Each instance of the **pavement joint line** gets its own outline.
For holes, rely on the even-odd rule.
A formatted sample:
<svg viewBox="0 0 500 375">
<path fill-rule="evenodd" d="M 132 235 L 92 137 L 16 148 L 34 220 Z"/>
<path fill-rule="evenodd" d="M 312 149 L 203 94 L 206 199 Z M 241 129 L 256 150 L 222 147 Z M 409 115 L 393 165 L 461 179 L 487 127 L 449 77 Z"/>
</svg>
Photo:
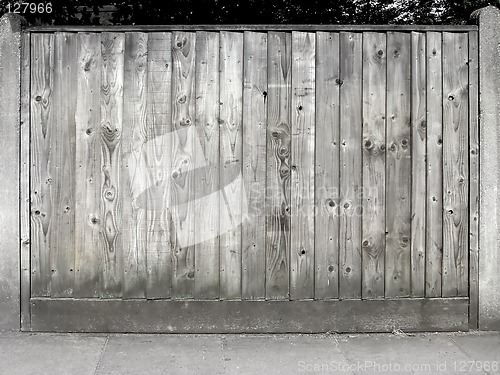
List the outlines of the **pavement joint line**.
<svg viewBox="0 0 500 375">
<path fill-rule="evenodd" d="M 108 335 L 107 334 L 106 339 L 102 347 L 94 372 L 94 375 L 97 375 L 102 359 L 107 348 L 108 343 L 110 339 L 110 335 Z"/>
<path fill-rule="evenodd" d="M 476 361 L 463 347 L 454 340 L 452 335 L 447 335 L 447 338 L 463 353 L 472 361 Z M 482 370 L 483 373 L 489 375 L 490 373 L 484 370 Z"/>
<path fill-rule="evenodd" d="M 338 339 L 338 335 L 333 335 L 333 337 L 338 348 L 344 359 L 346 363 L 353 363 L 353 362 L 347 354 L 345 350 L 342 348 L 340 343 Z M 355 374 L 355 372 L 351 372 L 354 374 Z"/>
</svg>

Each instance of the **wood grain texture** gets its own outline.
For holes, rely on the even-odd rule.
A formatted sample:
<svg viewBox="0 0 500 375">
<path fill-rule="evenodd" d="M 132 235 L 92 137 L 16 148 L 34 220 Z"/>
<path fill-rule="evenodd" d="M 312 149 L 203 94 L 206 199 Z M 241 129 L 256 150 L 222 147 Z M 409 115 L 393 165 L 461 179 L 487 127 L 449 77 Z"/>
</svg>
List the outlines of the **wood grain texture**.
<svg viewBox="0 0 500 375">
<path fill-rule="evenodd" d="M 144 148 L 146 159 L 148 189 L 145 198 L 147 210 L 147 231 L 146 268 L 147 278 L 146 295 L 148 299 L 167 298 L 171 296 L 172 270 L 172 235 L 173 226 L 170 202 L 171 192 L 170 175 L 172 160 L 172 105 L 171 96 L 172 62 L 171 33 L 159 33 L 148 33 L 147 60 L 147 112 L 146 116 L 147 136 L 147 141 Z"/>
<path fill-rule="evenodd" d="M 100 233 L 102 229 L 101 206 L 101 139 L 100 108 L 101 72 L 102 63 L 101 56 L 101 38 L 99 33 L 79 33 L 77 37 L 76 94 L 76 111 L 75 120 L 76 124 L 75 151 L 76 163 L 75 182 L 75 278 L 74 297 L 98 297 L 101 293 L 102 264 L 104 244 Z"/>
<path fill-rule="evenodd" d="M 172 36 L 172 61 L 173 65 L 172 80 L 172 99 L 173 103 L 172 118 L 174 132 L 172 149 L 173 153 L 171 178 L 172 184 L 172 215 L 175 231 L 174 244 L 172 296 L 179 298 L 192 298 L 194 294 L 195 259 L 194 246 L 195 231 L 194 192 L 194 145 L 195 129 L 193 125 L 195 114 L 195 60 L 196 38 L 195 33 L 174 32 Z"/>
<path fill-rule="evenodd" d="M 196 154 L 196 164 L 200 166 L 195 173 L 197 183 L 195 187 L 197 199 L 196 215 L 195 274 L 195 299 L 217 299 L 219 295 L 220 265 L 219 244 L 219 201 L 220 197 L 219 178 L 219 39 L 219 33 L 203 32 L 197 32 L 196 49 L 196 122 L 197 138 L 201 146 L 201 152 Z"/>
<path fill-rule="evenodd" d="M 123 251 L 122 260 L 123 264 L 122 271 L 122 298 L 145 298 L 147 285 L 146 262 L 148 228 L 148 209 L 154 207 L 148 207 L 148 202 L 140 202 L 140 195 L 145 193 L 149 178 L 147 165 L 144 158 L 145 144 L 148 140 L 147 111 L 147 60 L 148 34 L 142 33 L 125 33 L 123 98 L 124 102 L 123 113 L 121 185 L 122 189 L 122 241 Z"/>
<path fill-rule="evenodd" d="M 361 230 L 362 198 L 361 200 L 362 178 L 361 142 L 362 137 L 362 34 L 342 32 L 340 36 L 341 63 L 340 68 L 340 139 L 341 143 L 340 148 L 340 232 L 339 236 L 340 244 L 339 275 L 339 297 L 345 299 L 361 297 Z"/>
<path fill-rule="evenodd" d="M 479 316 L 479 297 L 478 293 L 479 281 L 479 266 L 478 262 L 479 252 L 479 245 L 478 241 L 479 235 L 479 150 L 479 59 L 478 31 L 469 32 L 468 38 L 469 52 L 469 203 L 469 296 L 470 300 L 469 315 L 469 324 L 471 329 L 477 329 Z"/>
<path fill-rule="evenodd" d="M 427 54 L 427 142 L 426 146 L 427 152 L 427 182 L 426 213 L 426 297 L 441 297 L 442 267 L 442 152 L 442 54 L 441 48 L 442 44 L 442 33 L 430 32 L 426 34 Z"/>
<path fill-rule="evenodd" d="M 339 139 L 340 121 L 339 114 L 340 109 L 339 96 L 340 86 L 338 82 L 340 70 L 339 33 L 316 32 L 316 107 L 315 152 L 315 191 L 314 195 L 316 209 L 314 239 L 315 247 L 315 299 L 337 298 L 339 281 Z"/>
<path fill-rule="evenodd" d="M 220 221 L 220 299 L 232 299 L 241 297 L 241 240 L 242 204 L 242 181 L 241 177 L 242 169 L 242 112 L 243 60 L 243 34 L 234 32 L 220 32 L 220 159 L 220 187 L 222 194 L 219 211 Z"/>
<path fill-rule="evenodd" d="M 266 299 L 289 299 L 290 238 L 290 164 L 291 142 L 291 53 L 291 34 L 269 32 L 268 37 L 268 110 L 267 133 L 266 194 Z"/>
<path fill-rule="evenodd" d="M 468 139 L 469 104 L 468 91 L 468 35 L 464 33 L 457 34 L 443 33 L 443 247 L 442 296 L 468 296 L 468 215 L 468 191 L 469 187 L 468 152 L 469 148 Z"/>
<path fill-rule="evenodd" d="M 362 147 L 363 151 L 363 210 L 362 233 L 362 298 L 384 298 L 385 232 L 385 192 L 386 186 L 385 171 L 386 141 L 385 137 L 386 119 L 385 105 L 386 97 L 386 85 L 387 63 L 386 34 L 378 33 L 364 33 L 363 38 L 363 141 Z"/>
<path fill-rule="evenodd" d="M 116 298 L 122 296 L 122 246 L 123 242 L 122 231 L 122 187 L 121 183 L 122 163 L 122 154 L 123 94 L 125 34 L 115 33 L 102 33 L 101 38 L 101 95 L 100 99 L 101 109 L 101 206 L 101 236 L 103 236 L 103 245 L 101 263 L 103 267 L 101 297 L 107 298 L 112 297 Z"/>
<path fill-rule="evenodd" d="M 425 34 L 413 32 L 411 36 L 411 91 L 411 117 L 412 163 L 411 178 L 412 182 L 411 201 L 411 297 L 425 297 L 425 259 L 426 201 L 427 188 L 426 181 L 426 131 L 427 127 L 426 116 L 426 43 Z"/>
<path fill-rule="evenodd" d="M 242 128 L 243 132 L 243 179 L 247 198 L 249 219 L 242 226 L 242 299 L 265 299 L 265 289 L 266 261 L 265 255 L 266 245 L 266 223 L 264 194 L 266 187 L 266 156 L 267 89 L 267 33 L 244 32 L 244 39 L 243 118 Z"/>
<path fill-rule="evenodd" d="M 314 298 L 314 255 L 315 251 L 314 244 L 314 168 L 315 144 L 315 33 L 292 32 L 292 151 L 291 156 L 293 163 L 292 167 L 291 196 L 291 218 L 290 299 L 297 299 Z"/>
<path fill-rule="evenodd" d="M 30 111 L 31 99 L 30 95 L 31 43 L 31 33 L 23 33 L 21 36 L 21 66 L 20 71 L 21 77 L 20 140 L 22 146 L 20 150 L 20 240 L 20 315 L 21 331 L 29 331 L 31 327 L 30 299 L 31 293 L 31 275 L 30 260 L 31 244 L 30 221 L 30 146 L 30 129 L 31 125 L 30 116 Z"/>
<path fill-rule="evenodd" d="M 50 236 L 52 213 L 52 194 L 51 190 L 52 175 L 49 162 L 51 142 L 54 131 L 54 116 L 53 101 L 54 79 L 53 75 L 54 61 L 54 36 L 49 34 L 38 34 L 32 35 L 31 44 L 31 157 L 30 161 L 31 173 L 30 189 L 31 207 L 31 296 L 50 297 L 51 276 L 50 267 Z"/>
<path fill-rule="evenodd" d="M 389 73 L 387 77 L 387 111 L 386 180 L 391 182 L 386 188 L 386 239 L 385 296 L 389 298 L 409 296 L 411 289 L 410 281 L 411 273 L 411 166 L 411 90 L 411 66 L 410 62 L 411 44 L 410 34 L 391 32 L 387 33 L 387 49 L 389 53 L 387 59 L 387 68 Z"/>
</svg>

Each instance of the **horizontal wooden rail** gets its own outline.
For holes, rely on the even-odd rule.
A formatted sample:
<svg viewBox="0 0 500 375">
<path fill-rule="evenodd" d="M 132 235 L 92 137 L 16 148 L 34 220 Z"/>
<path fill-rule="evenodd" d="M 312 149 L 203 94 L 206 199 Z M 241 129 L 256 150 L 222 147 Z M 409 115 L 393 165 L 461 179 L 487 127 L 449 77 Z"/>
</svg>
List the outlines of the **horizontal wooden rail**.
<svg viewBox="0 0 500 375">
<path fill-rule="evenodd" d="M 338 31 L 360 32 L 375 31 L 409 31 L 461 32 L 474 31 L 478 31 L 477 25 L 330 25 L 286 24 L 278 25 L 274 24 L 252 25 L 232 25 L 222 24 L 220 25 L 132 25 L 110 26 L 33 26 L 24 28 L 27 31 L 38 33 L 65 32 L 132 32 L 149 31 L 153 32 L 172 31 L 269 31 L 329 31 L 333 32 Z"/>
</svg>

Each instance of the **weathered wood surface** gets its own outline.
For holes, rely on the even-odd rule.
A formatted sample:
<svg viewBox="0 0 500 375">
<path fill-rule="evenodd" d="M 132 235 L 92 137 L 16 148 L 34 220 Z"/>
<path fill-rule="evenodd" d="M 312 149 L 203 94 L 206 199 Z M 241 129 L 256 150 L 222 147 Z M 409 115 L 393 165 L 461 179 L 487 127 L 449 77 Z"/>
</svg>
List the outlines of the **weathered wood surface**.
<svg viewBox="0 0 500 375">
<path fill-rule="evenodd" d="M 339 297 L 344 299 L 361 297 L 361 231 L 362 197 L 361 193 L 362 185 L 362 157 L 361 153 L 362 121 L 362 33 L 340 33 L 340 100 L 340 228 L 339 239 L 340 243 L 339 272 Z"/>
<path fill-rule="evenodd" d="M 143 148 L 148 140 L 147 115 L 147 58 L 148 34 L 142 33 L 125 33 L 124 80 L 123 84 L 124 96 L 122 143 L 122 166 L 121 175 L 122 197 L 122 209 L 123 275 L 122 294 L 123 298 L 144 298 L 146 294 L 146 263 L 148 220 L 148 210 L 147 203 L 140 202 L 139 198 L 148 185 L 148 179 L 147 166 L 144 161 Z"/>
<path fill-rule="evenodd" d="M 338 298 L 339 272 L 338 264 L 339 258 L 339 163 L 340 99 L 339 95 L 340 89 L 338 82 L 340 70 L 339 33 L 333 33 L 317 32 L 316 37 L 316 110 L 315 146 L 315 207 L 316 205 L 314 236 L 315 250 L 315 299 Z"/>
<path fill-rule="evenodd" d="M 471 321 L 477 321 L 477 166 L 477 32 L 463 33 L 377 31 L 353 32 L 270 31 L 266 32 L 209 31 L 143 32 L 32 34 L 23 66 L 25 101 L 22 121 L 30 122 L 31 135 L 21 128 L 21 138 L 31 137 L 30 164 L 22 166 L 22 178 L 30 182 L 30 205 L 20 203 L 29 213 L 30 225 L 23 224 L 25 238 L 31 237 L 31 280 L 24 280 L 33 297 L 226 300 L 357 299 L 463 297 L 471 295 Z M 28 269 L 25 250 L 23 265 Z"/>
<path fill-rule="evenodd" d="M 314 33 L 298 32 L 292 32 L 292 122 L 291 157 L 292 161 L 291 202 L 290 206 L 291 214 L 290 277 L 290 299 L 305 299 L 314 297 L 314 256 L 315 252 L 314 235 L 314 219 L 315 213 L 314 202 L 314 168 L 315 146 L 315 39 Z"/>
<path fill-rule="evenodd" d="M 291 143 L 291 74 L 292 64 L 291 59 L 292 43 L 290 34 L 269 32 L 268 37 L 268 110 L 267 133 L 266 192 L 266 299 L 288 299 L 289 295 L 290 239 L 290 179 L 291 167 L 290 163 Z"/>
<path fill-rule="evenodd" d="M 470 300 L 469 315 L 469 324 L 471 329 L 477 329 L 479 316 L 479 297 L 478 293 L 479 275 L 479 267 L 478 263 L 479 259 L 479 196 L 479 96 L 479 59 L 478 32 L 470 32 L 469 37 L 469 139 L 469 246 L 469 296 Z"/>
<path fill-rule="evenodd" d="M 468 156 L 469 152 L 468 135 L 469 131 L 468 127 L 469 115 L 468 105 L 469 101 L 468 94 L 468 37 L 466 33 L 443 33 L 443 252 L 442 297 L 457 296 L 466 296 L 468 292 L 468 261 L 469 257 L 468 244 L 468 217 L 469 181 Z"/>
<path fill-rule="evenodd" d="M 144 147 L 147 163 L 146 167 L 148 172 L 146 178 L 148 185 L 146 196 L 141 199 L 146 202 L 147 214 L 147 235 L 146 264 L 147 279 L 146 294 L 148 299 L 165 298 L 170 297 L 172 280 L 172 233 L 173 227 L 170 200 L 171 189 L 170 178 L 172 159 L 172 105 L 171 96 L 172 64 L 171 33 L 150 33 L 148 37 L 147 56 L 147 111 L 146 115 L 147 141 Z"/>
<path fill-rule="evenodd" d="M 101 151 L 100 96 L 95 94 L 101 91 L 101 35 L 96 33 L 79 33 L 77 37 L 76 94 L 76 133 L 75 208 L 75 284 L 73 296 L 84 298 L 98 297 L 102 286 L 100 282 L 103 269 L 102 264 L 104 244 L 102 235 L 101 200 Z"/>
<path fill-rule="evenodd" d="M 172 183 L 172 218 L 174 225 L 174 244 L 172 296 L 179 298 L 191 298 L 194 294 L 194 279 L 195 273 L 194 268 L 195 258 L 194 245 L 195 239 L 194 182 L 194 162 L 195 128 L 193 124 L 195 117 L 195 60 L 196 38 L 195 33 L 174 32 L 172 36 L 172 96 L 173 106 L 172 110 L 173 134 L 171 179 Z"/>
<path fill-rule="evenodd" d="M 427 128 L 426 117 L 426 43 L 425 34 L 413 32 L 411 36 L 411 104 L 411 133 L 412 163 L 411 178 L 412 182 L 411 191 L 411 286 L 410 296 L 415 297 L 425 297 L 425 260 L 426 200 L 426 132 Z"/>
<path fill-rule="evenodd" d="M 242 226 L 242 299 L 265 299 L 266 249 L 266 228 L 265 199 L 262 199 L 266 188 L 266 155 L 267 89 L 267 33 L 244 32 L 243 115 L 243 178 L 248 207 L 248 220 Z"/>
<path fill-rule="evenodd" d="M 195 299 L 217 299 L 219 295 L 220 265 L 219 242 L 219 201 L 220 197 L 219 182 L 219 75 L 219 33 L 198 32 L 196 43 L 196 121 L 197 137 L 202 150 L 195 155 L 196 163 L 200 168 L 196 170 L 197 185 L 195 186 L 197 199 L 196 213 L 202 213 L 196 215 L 195 274 Z"/>
<path fill-rule="evenodd" d="M 243 149 L 243 138 L 242 119 L 243 105 L 242 101 L 243 91 L 243 33 L 221 32 L 220 37 L 220 171 L 220 179 L 221 199 L 219 200 L 220 232 L 220 299 L 230 299 L 241 298 L 241 252 L 242 248 L 241 229 L 245 206 L 242 201 L 243 195 L 242 165 Z"/>
<path fill-rule="evenodd" d="M 32 35 L 31 44 L 31 158 L 30 164 L 31 170 L 30 198 L 31 202 L 31 240 L 32 244 L 31 261 L 31 296 L 50 296 L 51 277 L 50 268 L 50 247 L 52 211 L 52 197 L 51 190 L 52 174 L 50 170 L 50 154 L 51 141 L 54 131 L 54 114 L 53 103 L 54 79 L 53 75 L 54 61 L 54 35 L 46 34 Z"/>
<path fill-rule="evenodd" d="M 288 332 L 309 333 L 340 332 L 391 332 L 400 329 L 406 332 L 417 331 L 466 331 L 468 327 L 468 298 L 454 298 L 452 299 L 420 299 L 320 301 L 181 301 L 156 300 L 152 301 L 130 300 L 120 300 L 36 299 L 32 301 L 33 318 L 32 327 L 33 331 L 82 332 L 139 332 L 162 333 L 273 333 Z"/>
<path fill-rule="evenodd" d="M 123 110 L 123 88 L 125 35 L 116 33 L 102 33 L 101 38 L 101 96 L 100 100 L 101 106 L 100 139 L 101 151 L 101 214 L 97 220 L 101 223 L 101 234 L 104 239 L 102 253 L 100 261 L 103 267 L 102 278 L 102 287 L 101 291 L 102 297 L 113 297 L 121 296 L 122 290 L 122 207 L 121 165 Z"/>
<path fill-rule="evenodd" d="M 363 183 L 362 187 L 363 201 L 362 246 L 362 298 L 384 298 L 385 235 L 385 190 L 386 182 L 385 178 L 386 132 L 386 114 L 385 110 L 386 94 L 387 55 L 386 42 L 386 35 L 382 33 L 366 33 L 363 37 L 363 137 L 362 145 L 363 155 Z"/>
<path fill-rule="evenodd" d="M 27 331 L 31 329 L 31 315 L 30 310 L 31 282 L 30 255 L 31 245 L 30 220 L 30 147 L 21 147 L 20 152 L 20 268 L 20 315 L 21 331 Z M 30 110 L 31 100 L 30 93 L 31 43 L 31 33 L 24 33 L 21 37 L 21 66 L 20 70 L 21 80 L 21 96 L 20 139 L 21 145 L 26 145 L 30 143 Z"/>
<path fill-rule="evenodd" d="M 442 140 L 442 54 L 441 48 L 442 42 L 442 34 L 435 32 L 428 32 L 427 37 L 427 143 L 427 169 L 426 228 L 426 284 L 425 297 L 441 297 L 442 263 Z"/>
<path fill-rule="evenodd" d="M 390 182 L 386 187 L 386 222 L 385 297 L 404 297 L 410 295 L 411 267 L 411 137 L 411 107 L 411 80 L 410 60 L 411 46 L 410 34 L 388 32 L 387 37 L 387 49 L 389 53 L 387 60 L 387 86 L 387 110 L 386 181 Z"/>
</svg>

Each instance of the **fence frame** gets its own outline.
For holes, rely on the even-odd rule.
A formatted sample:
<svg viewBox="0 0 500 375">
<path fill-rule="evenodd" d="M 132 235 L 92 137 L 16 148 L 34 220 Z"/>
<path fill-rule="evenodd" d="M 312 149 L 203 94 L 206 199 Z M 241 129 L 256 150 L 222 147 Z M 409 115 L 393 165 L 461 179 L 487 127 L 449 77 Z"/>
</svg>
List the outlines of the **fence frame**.
<svg viewBox="0 0 500 375">
<path fill-rule="evenodd" d="M 23 21 L 21 17 L 6 14 L 0 21 L 1 30 L 0 41 L 11 40 L 8 44 L 0 44 L 1 69 L 10 64 L 19 66 L 18 70 L 7 75 L 0 70 L 0 88 L 12 88 L 2 93 L 1 103 L 17 103 L 18 110 L 3 114 L 6 107 L 0 105 L 5 138 L 14 140 L 16 159 L 12 155 L 12 148 L 3 146 L 0 150 L 2 159 L 8 161 L 8 167 L 0 170 L 2 181 L 14 180 L 8 192 L 17 198 L 7 199 L 2 208 L 2 218 L 12 215 L 13 205 L 19 210 L 18 218 L 0 226 L 0 234 L 4 240 L 0 248 L 0 263 L 4 269 L 19 270 L 19 280 L 10 280 L 5 272 L 0 275 L 0 331 L 31 330 L 30 276 L 29 187 L 29 148 L 22 146 L 30 143 L 29 117 L 29 62 L 30 58 L 29 43 L 31 33 L 58 32 L 105 32 L 200 30 L 209 31 L 301 31 L 418 31 L 479 32 L 479 61 L 471 62 L 478 64 L 479 77 L 470 77 L 469 88 L 473 96 L 479 94 L 480 101 L 470 101 L 469 137 L 478 144 L 469 150 L 470 164 L 469 219 L 470 223 L 469 260 L 469 329 L 500 330 L 500 255 L 497 250 L 500 244 L 500 197 L 496 193 L 500 183 L 500 168 L 497 148 L 500 141 L 500 57 L 496 47 L 500 41 L 500 11 L 491 5 L 474 13 L 479 19 L 479 26 L 447 25 L 441 26 L 375 25 L 207 25 L 135 26 L 42 26 L 21 28 Z M 394 301 L 398 311 L 403 312 L 408 305 L 418 309 L 426 305 L 432 312 L 436 306 L 413 300 L 414 304 Z M 319 309 L 349 310 L 356 307 L 356 300 L 349 305 L 337 306 L 316 301 Z M 62 302 L 62 306 L 80 311 L 78 300 L 74 303 Z M 242 302 L 240 307 L 247 305 L 252 312 L 255 308 L 252 302 Z M 372 301 L 373 308 L 362 308 L 368 316 L 373 310 L 377 301 Z M 43 309 L 44 300 L 35 301 L 33 305 Z M 459 326 L 447 328 L 453 330 L 467 328 L 467 322 Z M 172 305 L 173 313 L 178 309 L 182 309 L 183 302 L 179 302 L 176 306 Z M 219 314 L 225 309 L 222 305 L 212 313 Z M 133 310 L 133 301 L 124 302 Z M 117 332 L 128 327 L 113 327 Z M 391 328 L 381 324 L 379 330 Z M 431 325 L 425 325 L 430 330 L 437 329 Z M 17 246 L 12 245 L 12 241 L 19 241 Z M 483 151 L 479 155 L 479 142 Z M 488 216 L 485 209 L 480 207 L 488 207 Z M 109 301 L 110 306 L 117 302 Z M 477 122 L 478 112 L 481 118 Z M 205 314 L 201 308 L 199 314 Z"/>
</svg>

